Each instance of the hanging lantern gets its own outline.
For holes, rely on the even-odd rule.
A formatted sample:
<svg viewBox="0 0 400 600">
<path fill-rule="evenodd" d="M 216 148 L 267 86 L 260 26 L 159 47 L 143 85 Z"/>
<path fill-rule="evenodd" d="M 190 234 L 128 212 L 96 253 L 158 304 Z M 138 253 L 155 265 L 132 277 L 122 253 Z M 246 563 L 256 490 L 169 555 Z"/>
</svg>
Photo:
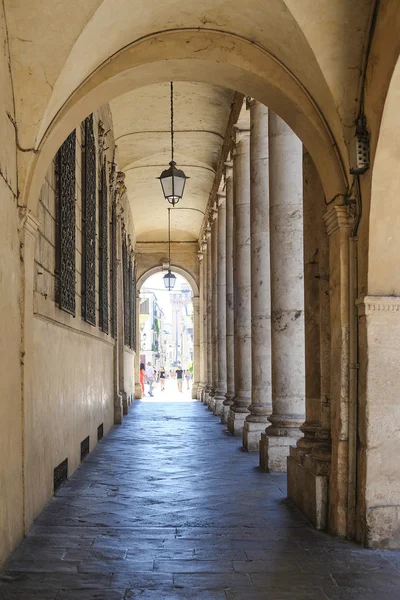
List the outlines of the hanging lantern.
<svg viewBox="0 0 400 600">
<path fill-rule="evenodd" d="M 170 88 L 171 92 L 170 97 L 171 121 L 171 159 L 169 168 L 163 171 L 159 178 L 165 199 L 174 207 L 183 196 L 186 181 L 189 177 L 185 175 L 184 171 L 176 168 L 176 164 L 174 160 L 174 122 L 173 99 L 173 82 L 170 82 Z"/>
<path fill-rule="evenodd" d="M 170 291 L 175 287 L 176 280 L 176 276 L 173 273 L 172 274 L 170 268 L 167 273 L 168 274 L 165 274 L 163 279 L 165 288 Z"/>
<path fill-rule="evenodd" d="M 188 178 L 182 170 L 176 168 L 176 163 L 172 160 L 168 169 L 164 170 L 159 178 L 162 188 L 164 196 L 167 200 L 173 206 L 179 202 L 183 195 L 186 181 Z"/>
</svg>

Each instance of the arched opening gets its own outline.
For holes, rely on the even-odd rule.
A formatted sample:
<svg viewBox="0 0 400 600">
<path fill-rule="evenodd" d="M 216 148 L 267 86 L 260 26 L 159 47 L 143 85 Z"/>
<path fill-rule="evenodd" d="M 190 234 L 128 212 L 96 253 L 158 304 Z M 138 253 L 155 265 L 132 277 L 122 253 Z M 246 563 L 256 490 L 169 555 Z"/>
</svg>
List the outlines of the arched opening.
<svg viewBox="0 0 400 600">
<path fill-rule="evenodd" d="M 186 279 L 172 270 L 176 278 L 174 288 L 170 290 L 166 289 L 164 283 L 164 273 L 155 273 L 144 278 L 141 284 L 139 300 L 139 337 L 138 341 L 142 391 L 142 399 L 148 400 L 150 395 L 153 401 L 172 401 L 191 400 L 197 397 L 196 389 L 192 395 L 192 388 L 194 373 L 199 367 L 194 363 L 195 355 L 194 349 L 199 340 L 194 337 L 199 334 L 195 329 L 193 304 L 191 287 Z M 146 375 L 148 369 L 154 369 L 154 378 L 151 387 Z"/>
</svg>

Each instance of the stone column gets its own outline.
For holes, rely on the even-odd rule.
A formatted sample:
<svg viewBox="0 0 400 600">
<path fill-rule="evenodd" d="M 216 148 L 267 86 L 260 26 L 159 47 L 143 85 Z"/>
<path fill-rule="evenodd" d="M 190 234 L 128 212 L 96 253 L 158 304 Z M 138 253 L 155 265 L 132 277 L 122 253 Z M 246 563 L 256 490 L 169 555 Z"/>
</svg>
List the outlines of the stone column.
<svg viewBox="0 0 400 600">
<path fill-rule="evenodd" d="M 304 266 L 305 316 L 305 338 L 306 420 L 299 429 L 305 434 L 298 440 L 297 445 L 290 448 L 290 456 L 288 460 L 288 497 L 307 517 L 317 529 L 325 529 L 327 521 L 328 491 L 328 479 L 330 468 L 330 419 L 322 426 L 323 410 L 330 397 L 328 377 L 330 372 L 329 323 L 329 270 L 328 239 L 323 219 L 326 208 L 324 192 L 317 170 L 309 154 L 305 151 L 303 155 L 303 186 Z"/>
<path fill-rule="evenodd" d="M 213 369 L 212 358 L 212 263 L 211 240 L 211 228 L 209 225 L 206 232 L 207 236 L 207 388 L 205 402 L 209 407 L 212 396 Z"/>
<path fill-rule="evenodd" d="M 201 241 L 200 250 L 198 253 L 199 263 L 199 383 L 197 389 L 197 399 L 202 401 L 202 396 L 205 385 L 205 374 L 204 361 L 205 357 L 204 348 L 204 259 L 203 244 Z"/>
<path fill-rule="evenodd" d="M 218 375 L 218 384 L 215 397 L 214 415 L 221 415 L 223 408 L 223 403 L 226 399 L 227 387 L 227 375 L 226 332 L 226 201 L 225 192 L 218 192 L 218 216 L 217 220 L 218 228 L 218 238 L 217 243 L 218 247 L 217 292 L 217 336 L 218 340 L 217 349 Z"/>
<path fill-rule="evenodd" d="M 234 374 L 234 296 L 233 269 L 233 231 L 234 217 L 233 172 L 233 164 L 231 158 L 225 165 L 226 199 L 226 301 L 225 305 L 226 309 L 226 368 L 227 388 L 226 397 L 223 403 L 221 415 L 221 423 L 226 424 L 230 408 L 233 403 L 235 395 Z"/>
<path fill-rule="evenodd" d="M 268 109 L 260 103 L 253 100 L 250 103 L 250 205 L 251 227 L 251 303 L 252 327 L 251 331 L 252 373 L 252 401 L 249 407 L 250 412 L 245 421 L 243 432 L 243 447 L 248 451 L 259 451 L 259 444 L 261 436 L 268 424 L 268 417 L 272 411 L 271 358 L 271 309 L 270 286 L 270 247 L 269 214 L 268 131 Z"/>
<path fill-rule="evenodd" d="M 212 207 L 212 213 L 211 236 L 211 286 L 212 290 L 211 297 L 211 304 L 212 340 L 212 397 L 209 404 L 209 408 L 213 413 L 215 410 L 215 399 L 218 386 L 218 215 L 217 207 Z"/>
<path fill-rule="evenodd" d="M 236 143 L 234 154 L 235 217 L 234 245 L 235 249 L 234 283 L 235 295 L 234 313 L 235 323 L 234 337 L 235 341 L 235 383 L 236 397 L 230 409 L 228 417 L 228 430 L 234 435 L 242 435 L 245 418 L 249 414 L 248 407 L 251 402 L 251 302 L 250 237 L 250 130 L 242 127 L 236 131 Z"/>
<path fill-rule="evenodd" d="M 199 296 L 195 296 L 192 298 L 193 308 L 193 335 L 194 339 L 193 356 L 193 374 L 192 397 L 193 399 L 197 399 L 198 395 L 199 380 L 200 346 L 200 300 Z"/>
<path fill-rule="evenodd" d="M 135 357 L 135 399 L 141 399 L 143 395 L 141 386 L 140 381 L 140 292 L 138 292 L 135 300 L 136 302 L 136 338 L 135 342 L 136 346 Z"/>
<path fill-rule="evenodd" d="M 262 436 L 260 447 L 260 464 L 263 469 L 270 471 L 286 471 L 290 445 L 295 443 L 301 436 L 300 427 L 304 420 L 305 406 L 305 359 L 304 336 L 303 231 L 302 172 L 302 143 L 289 127 L 276 115 L 269 111 L 270 234 L 271 274 L 271 315 L 272 329 L 271 334 L 272 356 L 272 414 L 268 419 L 271 424 Z"/>
<path fill-rule="evenodd" d="M 201 400 L 204 404 L 206 401 L 208 390 L 208 347 L 207 343 L 208 337 L 208 317 L 207 313 L 208 295 L 208 284 L 207 286 L 208 278 L 207 272 L 208 258 L 208 250 L 206 233 L 204 233 L 204 238 L 202 242 L 203 260 L 203 284 L 202 288 L 203 306 L 202 320 L 203 336 L 203 359 L 204 379 L 204 383 Z"/>
<path fill-rule="evenodd" d="M 118 287 L 118 291 L 117 295 L 118 303 L 118 314 L 120 317 L 118 321 L 117 332 L 117 341 L 119 346 L 118 350 L 119 362 L 118 366 L 119 374 L 119 393 L 122 399 L 122 405 L 123 415 L 128 415 L 128 397 L 125 388 L 125 366 L 124 321 L 124 292 L 122 255 L 119 264 L 117 285 Z M 121 225 L 117 229 L 118 248 L 122 249 L 122 239 L 125 228 L 125 226 L 120 216 L 119 224 Z"/>
</svg>

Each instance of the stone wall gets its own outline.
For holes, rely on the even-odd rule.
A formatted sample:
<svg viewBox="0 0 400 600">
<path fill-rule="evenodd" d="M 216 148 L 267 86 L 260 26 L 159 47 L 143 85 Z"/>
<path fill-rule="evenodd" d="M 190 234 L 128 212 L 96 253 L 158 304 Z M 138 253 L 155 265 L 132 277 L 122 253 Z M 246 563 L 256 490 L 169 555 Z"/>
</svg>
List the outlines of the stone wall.
<svg viewBox="0 0 400 600">
<path fill-rule="evenodd" d="M 13 118 L 14 112 L 12 90 L 9 69 L 3 6 L 0 6 L 0 123 L 2 134 L 2 142 L 0 146 L 0 283 L 1 287 L 0 302 L 0 563 L 22 537 L 23 531 L 22 455 L 22 409 L 20 399 L 21 389 L 20 344 L 21 340 L 20 319 L 20 246 L 18 230 L 19 225 L 17 199 L 16 147 L 14 128 L 7 113 Z"/>
</svg>

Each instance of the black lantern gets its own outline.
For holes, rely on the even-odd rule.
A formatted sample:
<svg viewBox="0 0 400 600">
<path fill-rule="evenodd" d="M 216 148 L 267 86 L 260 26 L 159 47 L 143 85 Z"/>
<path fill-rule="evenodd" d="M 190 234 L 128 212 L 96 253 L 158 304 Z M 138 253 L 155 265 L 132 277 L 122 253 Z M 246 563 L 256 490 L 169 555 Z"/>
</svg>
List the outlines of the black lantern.
<svg viewBox="0 0 400 600">
<path fill-rule="evenodd" d="M 183 195 L 186 181 L 189 178 L 185 175 L 184 171 L 176 168 L 176 164 L 174 160 L 174 123 L 173 100 L 173 81 L 170 85 L 171 94 L 170 98 L 171 108 L 171 159 L 169 168 L 163 171 L 159 178 L 162 188 L 164 196 L 173 207 L 179 202 Z"/>
<path fill-rule="evenodd" d="M 168 271 L 166 275 L 164 275 L 164 285 L 167 290 L 171 291 L 175 286 L 176 281 L 176 277 L 173 273 L 172 274 L 170 269 L 168 269 Z"/>
</svg>

